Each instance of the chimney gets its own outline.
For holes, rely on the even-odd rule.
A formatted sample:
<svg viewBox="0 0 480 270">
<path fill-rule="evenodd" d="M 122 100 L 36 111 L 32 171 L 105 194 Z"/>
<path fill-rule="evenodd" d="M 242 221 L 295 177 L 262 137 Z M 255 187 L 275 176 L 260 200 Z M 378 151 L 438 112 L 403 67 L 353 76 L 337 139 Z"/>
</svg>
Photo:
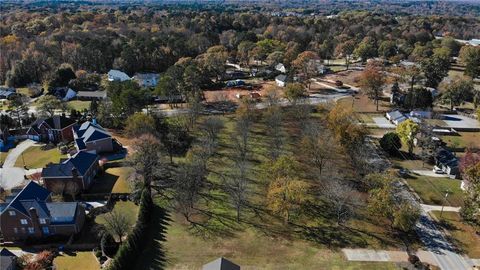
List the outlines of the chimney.
<svg viewBox="0 0 480 270">
<path fill-rule="evenodd" d="M 72 178 L 75 179 L 79 178 L 78 177 L 78 171 L 74 166 L 71 170 L 72 174 Z"/>
<path fill-rule="evenodd" d="M 29 207 L 29 214 L 30 212 L 31 219 L 35 232 L 35 234 L 41 233 L 42 232 L 40 226 L 39 219 L 36 208 L 35 207 L 31 207 L 30 209 Z"/>
<path fill-rule="evenodd" d="M 95 117 L 93 117 L 92 122 L 93 125 L 97 125 L 97 121 Z"/>
</svg>

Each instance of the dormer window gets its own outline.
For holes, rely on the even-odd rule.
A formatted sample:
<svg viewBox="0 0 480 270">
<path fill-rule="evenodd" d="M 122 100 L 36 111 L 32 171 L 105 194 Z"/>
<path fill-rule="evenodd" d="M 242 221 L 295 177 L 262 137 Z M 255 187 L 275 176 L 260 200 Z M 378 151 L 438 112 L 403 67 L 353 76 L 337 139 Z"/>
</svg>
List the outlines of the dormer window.
<svg viewBox="0 0 480 270">
<path fill-rule="evenodd" d="M 21 219 L 20 221 L 22 225 L 27 225 L 28 223 L 29 222 L 25 219 Z"/>
<path fill-rule="evenodd" d="M 15 216 L 16 214 L 16 212 L 12 210 L 7 212 L 9 213 L 9 216 Z"/>
<path fill-rule="evenodd" d="M 42 218 L 39 219 L 40 223 L 41 224 L 46 224 L 46 219 Z"/>
</svg>

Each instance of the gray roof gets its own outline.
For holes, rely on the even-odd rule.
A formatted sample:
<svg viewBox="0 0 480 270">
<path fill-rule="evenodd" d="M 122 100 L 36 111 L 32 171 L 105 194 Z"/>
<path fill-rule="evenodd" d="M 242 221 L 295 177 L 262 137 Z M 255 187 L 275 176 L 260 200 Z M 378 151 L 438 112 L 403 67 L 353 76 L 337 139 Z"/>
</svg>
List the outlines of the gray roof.
<svg viewBox="0 0 480 270">
<path fill-rule="evenodd" d="M 240 270 L 240 266 L 222 257 L 221 257 L 217 259 L 204 265 L 203 265 L 202 269 L 205 270 Z"/>
<path fill-rule="evenodd" d="M 78 202 L 59 202 L 55 203 L 46 203 L 46 207 L 47 207 L 50 213 L 51 219 L 51 223 L 55 224 L 64 223 L 69 223 L 74 222 L 75 217 L 76 215 L 76 211 L 78 204 Z"/>
<path fill-rule="evenodd" d="M 2 249 L 0 252 L 0 266 L 2 270 L 5 269 L 9 269 L 9 267 L 15 263 L 15 259 L 18 257 L 6 248 L 2 248 Z"/>
<path fill-rule="evenodd" d="M 275 79 L 281 81 L 285 82 L 287 77 L 287 76 L 282 74 L 277 76 L 276 75 Z"/>
<path fill-rule="evenodd" d="M 406 117 L 399 111 L 393 111 L 386 113 L 390 116 L 391 120 L 400 119 L 398 118 Z"/>
<path fill-rule="evenodd" d="M 80 97 L 84 97 L 101 98 L 106 98 L 107 96 L 107 92 L 105 91 L 78 91 L 77 94 L 77 98 Z"/>
<path fill-rule="evenodd" d="M 57 164 L 50 164 L 42 170 L 42 177 L 73 177 L 72 169 L 77 169 L 78 175 L 83 176 L 85 175 L 87 171 L 94 163 L 98 161 L 98 155 L 82 151 L 77 153 L 70 158 Z"/>
</svg>

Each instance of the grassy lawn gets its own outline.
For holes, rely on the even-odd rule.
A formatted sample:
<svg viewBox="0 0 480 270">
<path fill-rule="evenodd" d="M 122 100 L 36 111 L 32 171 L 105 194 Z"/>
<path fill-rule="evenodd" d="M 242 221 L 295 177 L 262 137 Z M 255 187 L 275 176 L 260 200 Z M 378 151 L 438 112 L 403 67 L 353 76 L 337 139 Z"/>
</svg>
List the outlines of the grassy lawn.
<svg viewBox="0 0 480 270">
<path fill-rule="evenodd" d="M 442 138 L 447 144 L 447 146 L 454 148 L 471 148 L 480 149 L 480 132 L 460 132 L 459 131 L 458 136 L 443 136 Z"/>
<path fill-rule="evenodd" d="M 379 111 L 386 111 L 392 110 L 391 109 L 389 102 L 385 100 L 380 100 L 379 103 L 379 110 L 377 112 L 375 103 L 371 100 L 365 95 L 361 94 L 358 94 L 354 97 L 346 97 L 339 100 L 338 99 L 338 104 L 342 105 L 349 108 L 353 108 L 353 111 L 361 113 L 372 113 L 372 112 L 381 114 Z"/>
<path fill-rule="evenodd" d="M 219 133 L 219 144 L 216 154 L 207 162 L 209 188 L 207 196 L 199 200 L 197 208 L 203 210 L 191 217 L 198 225 L 188 226 L 181 215 L 172 213 L 172 220 L 166 232 L 166 243 L 160 243 L 163 236 L 157 229 L 150 231 L 152 242 L 144 252 L 136 269 L 161 269 L 160 261 L 166 261 L 167 269 L 198 269 L 202 265 L 220 256 L 224 256 L 238 263 L 247 269 L 305 269 L 306 264 L 311 269 L 398 269 L 397 264 L 347 262 L 339 250 L 344 247 L 355 247 L 379 249 L 398 249 L 403 247 L 402 241 L 390 231 L 386 221 L 369 215 L 364 206 L 359 206 L 354 217 L 343 226 L 335 224 L 330 205 L 319 198 L 304 206 L 292 215 L 290 223 L 286 224 L 277 216 L 272 214 L 266 207 L 266 191 L 270 181 L 259 176 L 263 173 L 263 164 L 269 157 L 270 146 L 266 134 L 266 124 L 261 121 L 255 121 L 249 138 L 251 153 L 249 157 L 249 168 L 247 172 L 249 190 L 248 201 L 241 214 L 242 223 L 236 222 L 236 212 L 228 196 L 222 188 L 228 180 L 236 175 L 234 144 L 231 136 L 234 129 L 235 120 L 233 116 L 223 116 L 225 128 Z M 294 112 L 286 111 L 282 125 L 285 136 L 281 152 L 287 155 L 300 155 L 298 147 L 299 126 L 292 116 Z M 355 173 L 345 159 L 327 166 L 353 177 Z M 312 179 L 312 168 L 303 168 L 298 170 L 298 176 L 307 181 L 318 181 Z M 321 113 L 312 115 L 312 120 L 321 122 Z M 166 258 L 161 258 L 160 245 L 165 246 Z M 153 213 L 154 219 L 158 219 L 157 223 L 161 224 L 163 220 Z M 181 162 L 183 158 L 176 158 L 174 162 Z M 366 195 L 361 193 L 362 204 Z M 161 227 L 154 224 L 154 228 Z"/>
<path fill-rule="evenodd" d="M 355 269 L 359 270 L 366 269 L 402 269 L 400 264 L 393 263 L 351 262 L 347 261 L 339 250 L 329 250 L 305 240 L 298 240 L 279 237 L 275 237 L 265 232 L 258 231 L 251 228 L 240 231 L 230 236 L 208 237 L 193 234 L 189 227 L 184 224 L 181 217 L 174 217 L 166 229 L 166 235 L 161 234 L 158 229 L 164 226 L 164 219 L 161 214 L 160 207 L 155 207 L 153 213 L 153 227 L 148 238 L 151 242 L 147 244 L 147 248 L 142 254 L 142 258 L 135 269 L 141 270 L 168 269 L 200 269 L 202 265 L 221 256 L 225 257 L 240 265 L 244 269 L 305 269 L 306 265 L 310 269 Z M 160 256 L 165 252 L 166 258 Z M 161 241 L 166 236 L 166 242 Z"/>
<path fill-rule="evenodd" d="M 125 214 L 129 221 L 131 222 L 132 226 L 136 222 L 138 213 L 138 209 L 139 207 L 132 202 L 130 201 L 119 201 L 117 202 L 116 202 L 113 210 L 118 210 L 124 214 Z M 99 224 L 105 224 L 105 214 L 101 214 L 103 215 L 99 215 L 95 218 L 95 222 Z"/>
<path fill-rule="evenodd" d="M 67 156 L 61 154 L 57 148 L 53 148 L 45 151 L 41 149 L 41 146 L 33 146 L 26 149 L 23 153 L 23 159 L 21 155 L 16 161 L 15 166 L 18 167 L 23 167 L 25 161 L 25 165 L 29 168 L 38 168 L 45 167 L 49 163 L 58 163 L 61 158 L 66 158 Z"/>
<path fill-rule="evenodd" d="M 19 94 L 21 94 L 27 96 L 27 97 L 30 96 L 28 87 L 23 87 L 21 88 L 16 88 L 16 92 Z"/>
<path fill-rule="evenodd" d="M 11 149 L 7 152 L 0 152 L 0 162 L 2 165 L 5 161 L 5 160 Z"/>
<path fill-rule="evenodd" d="M 410 186 L 414 189 L 421 198 L 425 204 L 441 205 L 444 199 L 445 193 L 448 189 L 450 192 L 445 205 L 448 205 L 457 207 L 463 205 L 463 196 L 462 191 L 460 188 L 461 181 L 453 179 L 432 177 L 416 175 L 413 175 L 411 178 L 407 178 L 406 180 Z"/>
<path fill-rule="evenodd" d="M 480 236 L 474 232 L 480 230 L 480 228 L 475 229 L 475 228 L 467 224 L 463 223 L 459 214 L 455 212 L 443 212 L 442 217 L 440 217 L 440 211 L 433 211 L 432 213 L 438 221 L 439 220 L 443 227 L 448 230 L 456 245 L 460 249 L 471 258 L 480 258 Z"/>
<path fill-rule="evenodd" d="M 62 255 L 58 256 L 54 259 L 53 263 L 57 270 L 74 270 L 78 269 L 87 270 L 97 270 L 101 268 L 93 253 L 91 252 L 75 252 L 77 253 L 68 254 L 66 253 Z"/>
<path fill-rule="evenodd" d="M 91 189 L 91 193 L 130 193 L 131 189 L 127 180 L 133 171 L 133 168 L 129 167 L 116 167 L 114 168 L 109 168 L 100 176 L 96 179 L 94 184 Z"/>
<path fill-rule="evenodd" d="M 90 106 L 91 101 L 73 100 L 67 102 L 67 106 L 78 111 L 82 111 L 85 109 L 89 110 Z"/>
</svg>

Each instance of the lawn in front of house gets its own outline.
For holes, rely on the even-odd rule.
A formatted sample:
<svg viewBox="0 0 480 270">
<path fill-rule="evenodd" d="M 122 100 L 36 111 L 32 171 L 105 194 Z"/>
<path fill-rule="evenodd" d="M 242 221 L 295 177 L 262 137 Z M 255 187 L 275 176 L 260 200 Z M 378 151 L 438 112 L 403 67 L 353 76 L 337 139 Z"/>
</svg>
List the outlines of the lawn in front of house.
<svg viewBox="0 0 480 270">
<path fill-rule="evenodd" d="M 133 226 L 136 222 L 139 208 L 136 204 L 130 201 L 119 201 L 115 203 L 115 205 L 113 211 L 117 210 L 124 214 Z M 100 214 L 102 215 L 98 215 L 95 219 L 95 222 L 99 224 L 105 224 L 105 215 L 107 214 Z"/>
<path fill-rule="evenodd" d="M 94 183 L 90 190 L 91 190 L 91 193 L 131 193 L 131 189 L 128 182 L 128 178 L 133 172 L 133 167 L 114 167 L 107 169 L 100 175 L 96 178 Z"/>
<path fill-rule="evenodd" d="M 40 146 L 31 146 L 22 153 L 17 159 L 15 165 L 17 167 L 24 167 L 24 164 L 28 169 L 35 168 L 40 168 L 44 167 L 49 163 L 58 163 L 61 158 L 67 158 L 67 155 L 62 155 L 60 151 L 55 147 L 51 149 L 47 150 L 42 150 Z"/>
<path fill-rule="evenodd" d="M 80 111 L 80 112 L 86 109 L 87 111 L 90 107 L 90 105 L 91 101 L 73 100 L 67 102 L 67 106 L 72 109 L 75 109 L 76 111 Z"/>
<path fill-rule="evenodd" d="M 449 193 L 445 205 L 453 206 L 458 207 L 463 205 L 463 192 L 460 187 L 462 181 L 454 179 L 423 176 L 414 174 L 406 180 L 409 186 L 413 188 L 420 197 L 425 204 L 437 205 L 441 205 L 444 201 L 445 193 L 448 189 Z"/>
<path fill-rule="evenodd" d="M 447 143 L 447 146 L 453 148 L 469 148 L 480 149 L 480 132 L 459 132 L 458 135 L 446 136 L 442 136 L 442 140 Z"/>
<path fill-rule="evenodd" d="M 57 270 L 75 270 L 79 269 L 86 270 L 100 270 L 100 265 L 93 253 L 94 252 L 85 252 L 65 253 L 62 255 L 57 256 L 53 261 L 53 264 Z"/>
<path fill-rule="evenodd" d="M 476 231 L 480 231 L 480 228 L 475 228 L 472 226 L 463 222 L 459 213 L 453 212 L 443 212 L 442 217 L 440 217 L 440 211 L 433 211 L 431 212 L 438 221 L 440 221 L 441 226 L 448 230 L 456 245 L 460 249 L 471 258 L 480 259 L 480 235 L 476 234 Z"/>
</svg>

